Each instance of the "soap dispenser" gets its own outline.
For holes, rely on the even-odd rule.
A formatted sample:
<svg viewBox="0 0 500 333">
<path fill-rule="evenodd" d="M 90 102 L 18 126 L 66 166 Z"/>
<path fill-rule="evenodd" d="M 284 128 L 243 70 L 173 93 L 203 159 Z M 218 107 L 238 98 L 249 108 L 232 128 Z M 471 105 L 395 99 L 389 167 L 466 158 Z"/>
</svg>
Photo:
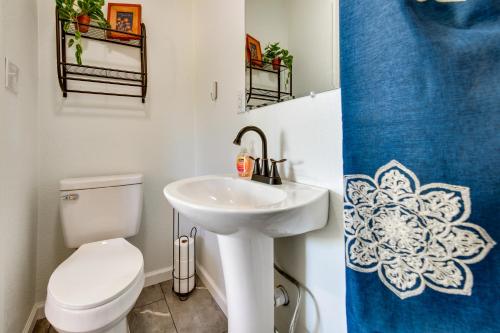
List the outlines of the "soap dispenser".
<svg viewBox="0 0 500 333">
<path fill-rule="evenodd" d="M 239 176 L 243 178 L 251 178 L 252 174 L 253 166 L 253 161 L 251 157 L 248 153 L 246 149 L 246 148 L 243 147 L 238 155 L 236 159 L 236 168 Z"/>
</svg>

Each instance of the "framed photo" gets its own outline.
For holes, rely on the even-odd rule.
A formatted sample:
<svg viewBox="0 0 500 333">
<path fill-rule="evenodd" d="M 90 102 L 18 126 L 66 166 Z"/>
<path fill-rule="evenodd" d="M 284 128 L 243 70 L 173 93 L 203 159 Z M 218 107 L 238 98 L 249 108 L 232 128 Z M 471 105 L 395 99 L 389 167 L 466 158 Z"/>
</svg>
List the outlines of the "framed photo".
<svg viewBox="0 0 500 333">
<path fill-rule="evenodd" d="M 140 35 L 141 33 L 141 4 L 108 3 L 108 21 L 112 29 L 122 31 L 128 33 Z M 127 34 L 117 33 L 119 32 L 110 31 L 107 37 L 114 39 L 128 40 L 135 39 L 140 39 L 140 37 Z"/>
<path fill-rule="evenodd" d="M 259 67 L 263 65 L 262 58 L 262 54 L 260 42 L 249 34 L 247 34 L 246 37 L 247 60 L 250 63 L 255 66 L 259 66 Z"/>
</svg>

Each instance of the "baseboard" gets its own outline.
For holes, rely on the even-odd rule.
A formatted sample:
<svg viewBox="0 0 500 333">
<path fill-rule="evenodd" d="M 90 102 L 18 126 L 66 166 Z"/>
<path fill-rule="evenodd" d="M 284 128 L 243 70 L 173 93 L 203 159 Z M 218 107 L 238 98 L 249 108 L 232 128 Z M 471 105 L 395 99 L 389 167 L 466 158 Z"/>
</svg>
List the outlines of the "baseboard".
<svg viewBox="0 0 500 333">
<path fill-rule="evenodd" d="M 23 333 L 31 333 L 33 330 L 35 326 L 37 321 L 45 317 L 44 312 L 44 302 L 37 302 L 39 303 L 35 303 L 31 311 L 24 328 L 22 332 Z"/>
<path fill-rule="evenodd" d="M 144 287 L 146 287 L 160 283 L 172 279 L 172 266 L 168 267 L 145 273 L 145 283 Z M 44 305 L 45 301 L 35 303 L 29 316 L 22 333 L 31 333 L 33 330 L 38 320 L 45 318 Z"/>
<path fill-rule="evenodd" d="M 145 275 L 145 283 L 144 287 L 152 286 L 153 285 L 172 279 L 172 266 L 168 267 L 149 272 L 148 271 Z"/>
<path fill-rule="evenodd" d="M 197 273 L 199 277 L 205 285 L 210 293 L 226 316 L 227 318 L 227 303 L 225 295 L 217 285 L 204 266 L 197 262 Z"/>
</svg>

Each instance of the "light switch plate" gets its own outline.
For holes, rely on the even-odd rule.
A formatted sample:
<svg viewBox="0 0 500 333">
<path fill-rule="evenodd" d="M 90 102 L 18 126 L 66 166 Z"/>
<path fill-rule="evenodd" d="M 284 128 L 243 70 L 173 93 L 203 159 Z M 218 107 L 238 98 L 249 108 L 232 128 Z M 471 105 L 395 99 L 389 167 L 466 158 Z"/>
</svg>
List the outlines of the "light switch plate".
<svg viewBox="0 0 500 333">
<path fill-rule="evenodd" d="M 16 94 L 18 93 L 19 68 L 17 65 L 12 62 L 6 57 L 5 60 L 5 88 L 10 91 Z"/>
</svg>

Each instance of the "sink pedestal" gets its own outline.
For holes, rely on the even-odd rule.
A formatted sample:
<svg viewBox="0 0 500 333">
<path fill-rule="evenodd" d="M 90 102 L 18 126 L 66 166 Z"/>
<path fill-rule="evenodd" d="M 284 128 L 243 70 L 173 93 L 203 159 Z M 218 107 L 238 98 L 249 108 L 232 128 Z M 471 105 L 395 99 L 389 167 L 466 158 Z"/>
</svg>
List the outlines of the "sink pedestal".
<svg viewBox="0 0 500 333">
<path fill-rule="evenodd" d="M 222 262 L 228 310 L 228 323 L 229 333 L 274 333 L 274 277 L 273 273 L 274 251 L 272 238 L 254 230 L 243 229 L 234 234 L 228 235 L 217 235 Z"/>
<path fill-rule="evenodd" d="M 278 186 L 273 186 L 242 179 L 235 175 L 229 176 L 201 176 L 177 181 L 165 186 L 164 194 L 174 208 L 193 223 L 217 234 L 224 276 L 228 311 L 229 333 L 274 333 L 274 255 L 273 238 L 294 236 L 322 228 L 326 225 L 328 217 L 329 197 L 328 190 L 308 185 L 286 182 Z"/>
</svg>

